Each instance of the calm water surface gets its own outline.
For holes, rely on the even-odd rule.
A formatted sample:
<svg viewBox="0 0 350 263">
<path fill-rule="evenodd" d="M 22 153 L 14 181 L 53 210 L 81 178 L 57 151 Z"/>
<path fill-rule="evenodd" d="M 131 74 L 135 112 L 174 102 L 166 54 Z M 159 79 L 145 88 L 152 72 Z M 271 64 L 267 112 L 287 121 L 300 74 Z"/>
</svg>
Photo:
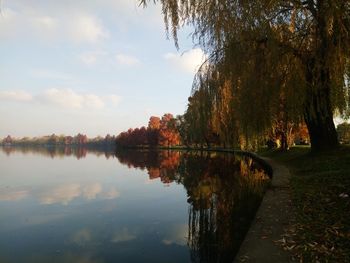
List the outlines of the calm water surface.
<svg viewBox="0 0 350 263">
<path fill-rule="evenodd" d="M 0 262 L 193 262 L 232 262 L 262 196 L 264 188 L 268 180 L 260 167 L 247 157 L 235 157 L 229 154 L 215 154 L 183 153 L 171 151 L 155 152 L 128 151 L 115 154 L 82 149 L 11 148 L 0 148 Z"/>
</svg>

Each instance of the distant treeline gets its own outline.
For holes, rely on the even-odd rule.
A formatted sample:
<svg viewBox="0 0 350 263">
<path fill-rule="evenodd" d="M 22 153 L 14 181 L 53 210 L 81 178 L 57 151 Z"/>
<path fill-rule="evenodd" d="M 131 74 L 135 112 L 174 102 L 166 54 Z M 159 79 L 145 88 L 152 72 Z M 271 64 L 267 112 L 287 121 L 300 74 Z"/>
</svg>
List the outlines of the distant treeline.
<svg viewBox="0 0 350 263">
<path fill-rule="evenodd" d="M 194 128 L 197 126 L 182 115 L 174 117 L 171 113 L 166 113 L 161 118 L 154 116 L 150 117 L 147 127 L 135 128 L 121 133 L 117 136 L 112 136 L 108 134 L 104 137 L 99 136 L 94 138 L 89 138 L 85 135 L 80 133 L 74 136 L 56 135 L 55 134 L 39 137 L 32 137 L 15 138 L 9 135 L 0 141 L 0 145 L 9 146 L 81 146 L 112 148 L 117 146 L 126 148 L 131 147 L 148 147 L 152 148 L 159 147 L 173 147 L 179 145 L 198 148 L 205 147 L 239 148 L 244 149 L 240 143 L 229 143 L 212 130 L 206 134 L 202 133 L 200 128 Z M 309 139 L 307 130 L 305 124 L 294 127 L 291 131 L 288 137 L 290 142 L 287 144 L 309 144 Z M 258 144 L 273 147 L 279 147 L 282 135 L 277 129 L 272 133 L 267 133 L 264 137 L 260 138 Z M 344 144 L 350 144 L 350 124 L 345 122 L 338 125 L 337 129 L 339 141 Z"/>
<path fill-rule="evenodd" d="M 14 138 L 9 135 L 0 142 L 1 145 L 10 146 L 69 146 L 90 146 L 113 147 L 115 146 L 116 138 L 114 135 L 112 136 L 108 134 L 104 137 L 99 136 L 94 138 L 89 138 L 85 135 L 80 133 L 75 136 L 56 135 L 54 134 L 40 137 L 36 137 L 30 138 L 32 137 Z"/>
<path fill-rule="evenodd" d="M 48 145 L 50 146 L 44 145 L 15 145 L 14 147 L 10 146 L 5 146 L 0 148 L 2 152 L 9 156 L 14 153 L 20 153 L 24 154 L 33 153 L 52 158 L 57 158 L 72 156 L 76 157 L 77 159 L 81 159 L 86 157 L 88 153 L 92 153 L 97 156 L 104 155 L 107 159 L 115 157 L 115 147 L 110 146 L 104 147 L 91 145 L 86 145 L 81 146 L 71 145 Z"/>
</svg>

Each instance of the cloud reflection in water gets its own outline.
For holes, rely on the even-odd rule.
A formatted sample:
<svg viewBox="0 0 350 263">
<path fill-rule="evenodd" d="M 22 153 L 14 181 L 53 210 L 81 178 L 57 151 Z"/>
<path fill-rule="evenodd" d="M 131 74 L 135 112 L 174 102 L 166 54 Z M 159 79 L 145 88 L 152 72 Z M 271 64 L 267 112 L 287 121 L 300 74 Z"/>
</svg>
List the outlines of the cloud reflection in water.
<svg viewBox="0 0 350 263">
<path fill-rule="evenodd" d="M 33 190 L 17 189 L 8 188 L 0 189 L 0 201 L 15 201 L 22 200 L 26 198 L 33 197 L 38 200 L 41 204 L 48 205 L 57 204 L 68 205 L 70 202 L 79 197 L 83 197 L 87 200 L 93 200 L 98 198 L 107 200 L 112 199 L 118 198 L 120 196 L 120 192 L 114 187 L 105 188 L 99 183 L 93 183 L 84 185 L 77 183 L 72 183 L 68 184 L 64 184 L 52 186 L 43 186 L 38 189 Z"/>
</svg>

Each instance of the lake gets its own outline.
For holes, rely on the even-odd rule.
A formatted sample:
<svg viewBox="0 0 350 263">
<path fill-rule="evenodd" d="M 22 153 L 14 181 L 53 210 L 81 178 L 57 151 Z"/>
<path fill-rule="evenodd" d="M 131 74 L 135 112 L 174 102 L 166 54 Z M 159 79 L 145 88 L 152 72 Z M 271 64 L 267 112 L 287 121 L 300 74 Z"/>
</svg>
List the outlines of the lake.
<svg viewBox="0 0 350 263">
<path fill-rule="evenodd" d="M 86 263 L 119 262 L 232 262 L 260 202 L 269 179 L 260 166 L 248 157 L 224 153 L 187 152 L 171 151 L 141 151 L 131 150 L 114 153 L 80 148 L 28 148 L 0 147 L 0 262 L 82 262 Z"/>
</svg>

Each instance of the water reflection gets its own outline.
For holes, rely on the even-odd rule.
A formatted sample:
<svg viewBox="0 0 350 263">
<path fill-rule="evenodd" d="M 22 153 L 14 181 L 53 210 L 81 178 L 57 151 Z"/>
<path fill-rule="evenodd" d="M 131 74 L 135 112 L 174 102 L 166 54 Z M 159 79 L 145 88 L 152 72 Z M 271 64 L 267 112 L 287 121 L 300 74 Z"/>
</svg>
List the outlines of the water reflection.
<svg viewBox="0 0 350 263">
<path fill-rule="evenodd" d="M 161 182 L 168 184 L 174 182 L 183 184 L 187 192 L 187 201 L 190 205 L 189 210 L 187 243 L 190 249 L 192 262 L 232 262 L 236 254 L 263 195 L 265 187 L 268 182 L 268 177 L 260 166 L 247 156 L 236 156 L 229 154 L 221 154 L 209 152 L 192 152 L 182 153 L 174 151 L 152 152 L 140 152 L 130 151 L 117 154 L 118 161 L 129 166 L 147 170 L 151 180 L 160 178 Z M 165 244 L 173 241 L 164 240 Z"/>
<path fill-rule="evenodd" d="M 188 243 L 191 249 L 191 257 L 193 262 L 232 262 L 242 241 L 251 221 L 260 202 L 267 179 L 266 175 L 249 160 L 244 157 L 242 158 L 227 156 L 220 158 L 213 157 L 204 159 L 195 156 L 187 158 L 187 163 L 183 182 L 188 192 L 190 206 L 189 213 L 189 226 Z"/>
<path fill-rule="evenodd" d="M 67 184 L 54 186 L 47 186 L 37 189 L 28 190 L 22 189 L 24 190 L 13 188 L 0 188 L 0 201 L 16 201 L 30 197 L 34 198 L 39 201 L 40 204 L 48 205 L 57 204 L 67 205 L 76 198 L 81 197 L 87 200 L 92 200 L 97 198 L 102 199 L 115 199 L 121 195 L 115 187 L 105 187 L 105 190 L 100 183 L 94 183 L 83 186 L 83 185 L 76 183 Z"/>
<path fill-rule="evenodd" d="M 181 182 L 180 178 L 181 176 L 179 168 L 182 159 L 187 157 L 178 151 L 138 151 L 130 150 L 128 151 L 117 151 L 116 156 L 119 162 L 128 166 L 129 167 L 138 168 L 142 170 L 146 169 L 150 180 L 153 180 L 159 178 L 164 184 L 168 184 L 174 181 Z"/>
<path fill-rule="evenodd" d="M 4 253 L 10 262 L 19 262 L 30 255 L 33 259 L 25 262 L 46 262 L 52 257 L 58 262 L 116 262 L 232 262 L 258 206 L 268 179 L 260 166 L 247 157 L 215 153 L 167 151 L 122 151 L 115 154 L 94 149 L 35 147 L 37 148 L 2 147 L 2 151 L 8 156 L 17 156 L 18 154 L 47 156 L 53 159 L 57 157 L 74 156 L 80 161 L 58 163 L 54 160 L 50 161 L 50 168 L 54 163 L 56 169 L 65 165 L 70 173 L 63 171 L 57 176 L 45 176 L 33 177 L 30 187 L 6 178 L 0 186 L 0 201 L 21 207 L 23 214 L 14 213 L 17 219 L 6 218 L 6 214 L 0 215 L 0 246 L 7 247 L 6 253 L 0 249 L 0 262 Z M 140 183 L 139 177 L 125 176 L 127 170 L 135 174 L 137 170 L 151 181 L 159 183 L 151 187 Z M 126 168 L 115 175 L 115 159 Z M 23 254 L 13 258 L 9 251 L 16 248 L 21 249 Z M 42 245 L 42 250 L 35 249 L 31 244 L 33 238 Z M 38 173 L 43 169 L 35 166 L 31 160 L 32 167 L 27 168 Z M 30 208 L 25 209 L 25 200 L 35 200 L 35 204 L 31 203 Z M 26 229 L 30 225 L 40 225 L 42 229 Z M 99 162 L 113 157 L 114 162 Z M 159 186 L 170 186 L 168 191 Z M 45 210 L 41 210 L 37 205 L 45 206 Z M 102 169 L 111 164 L 110 170 Z M 57 229 L 51 229 L 54 221 Z M 55 256 L 49 255 L 54 248 Z M 14 236 L 22 236 L 18 241 Z M 38 254 L 32 255 L 33 249 Z M 16 246 L 11 248 L 12 241 Z M 26 176 L 21 174 L 20 179 Z"/>
<path fill-rule="evenodd" d="M 4 152 L 8 157 L 12 154 L 18 153 L 25 154 L 34 154 L 52 158 L 61 158 L 70 156 L 74 156 L 78 160 L 86 157 L 89 152 L 97 156 L 105 156 L 107 159 L 115 157 L 115 153 L 102 147 L 97 147 L 89 146 L 91 147 L 65 146 L 7 146 L 0 146 L 2 152 Z"/>
</svg>

